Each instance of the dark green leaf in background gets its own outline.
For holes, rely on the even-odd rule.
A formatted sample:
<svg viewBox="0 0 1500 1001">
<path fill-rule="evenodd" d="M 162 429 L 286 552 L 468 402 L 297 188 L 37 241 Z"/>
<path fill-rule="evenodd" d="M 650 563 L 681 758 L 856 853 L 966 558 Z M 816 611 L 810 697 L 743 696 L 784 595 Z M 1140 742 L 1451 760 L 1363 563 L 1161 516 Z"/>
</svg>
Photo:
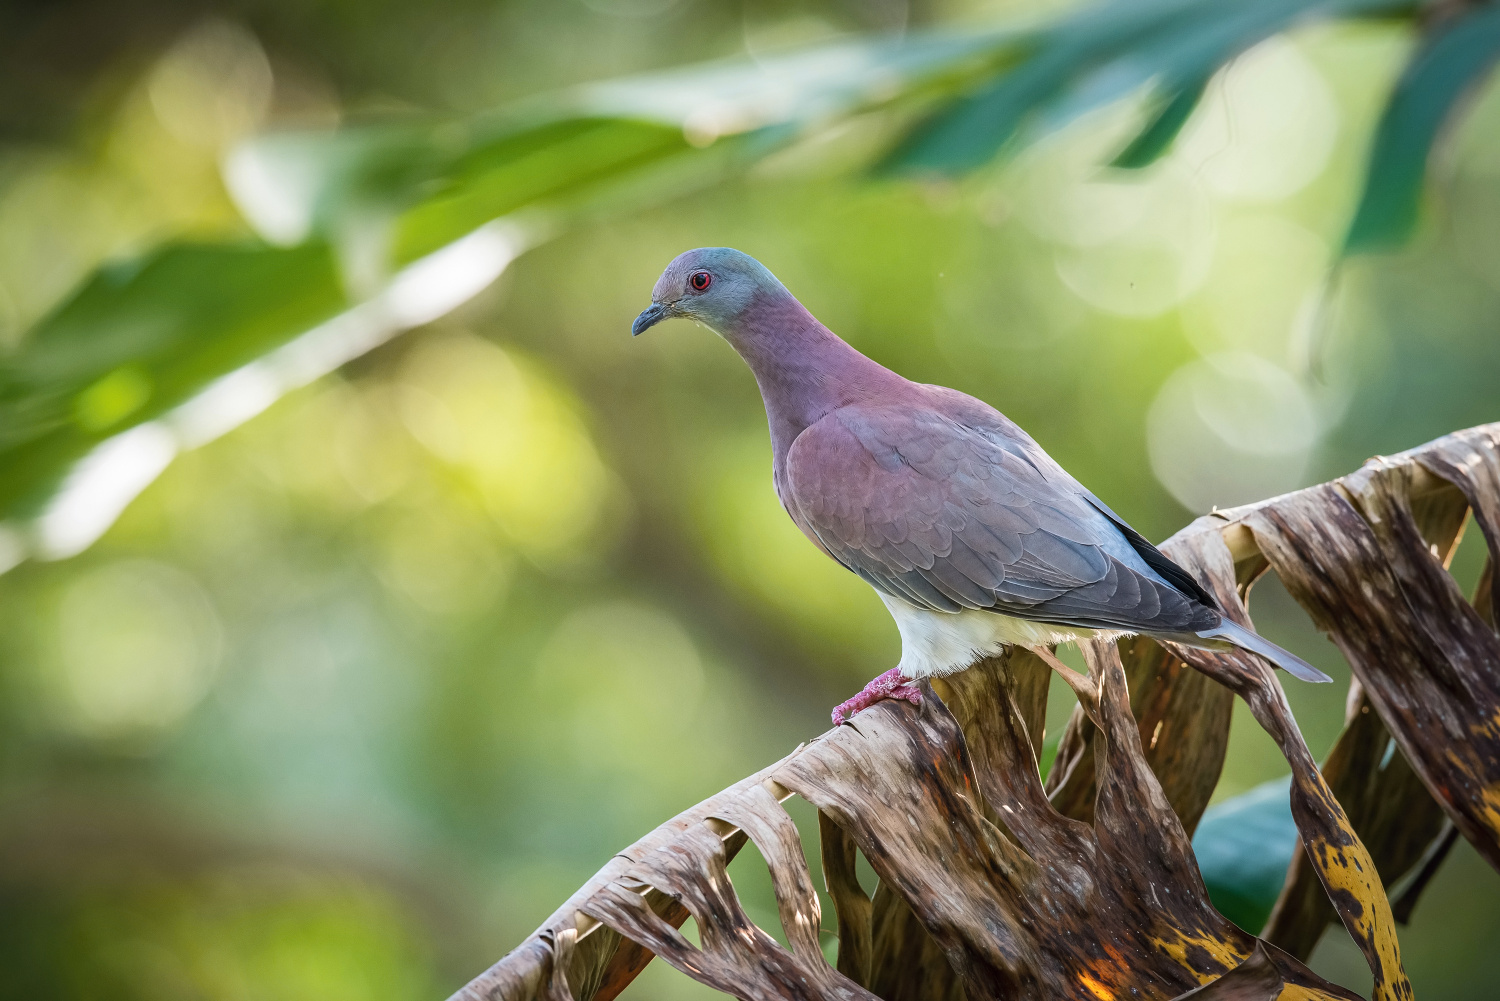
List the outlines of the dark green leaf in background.
<svg viewBox="0 0 1500 1001">
<path fill-rule="evenodd" d="M 1410 235 L 1416 222 L 1430 149 L 1458 101 L 1478 84 L 1500 54 L 1500 9 L 1486 5 L 1470 8 L 1430 33 L 1403 73 L 1382 116 L 1369 158 L 1363 192 L 1342 248 L 1346 255 L 1386 249 L 1401 245 Z"/>
<path fill-rule="evenodd" d="M 1267 782 L 1241 795 L 1207 809 L 1193 838 L 1193 847 L 1214 907 L 1245 930 L 1255 935 L 1264 926 L 1279 896 L 1292 856 L 1301 843 L 1288 801 L 1290 780 L 1285 778 Z"/>
<path fill-rule="evenodd" d="M 1168 150 L 1197 105 L 1207 85 L 1207 79 L 1201 79 L 1165 94 L 1156 112 L 1146 125 L 1112 162 L 1111 166 L 1124 169 L 1139 169 L 1154 163 Z"/>
<path fill-rule="evenodd" d="M 1411 8 L 1409 0 L 1160 0 L 1147 3 L 1118 0 L 1082 10 L 1037 34 L 1019 65 L 934 115 L 895 150 L 885 166 L 890 170 L 959 173 L 984 165 L 1038 114 L 1052 112 L 1052 128 L 1088 109 L 1121 98 L 1153 79 L 1165 80 L 1167 92 L 1186 91 L 1192 84 L 1176 82 L 1205 79 L 1226 61 L 1268 37 L 1302 22 L 1326 18 L 1386 14 Z M 1185 119 L 1190 108 L 1177 111 Z"/>
</svg>

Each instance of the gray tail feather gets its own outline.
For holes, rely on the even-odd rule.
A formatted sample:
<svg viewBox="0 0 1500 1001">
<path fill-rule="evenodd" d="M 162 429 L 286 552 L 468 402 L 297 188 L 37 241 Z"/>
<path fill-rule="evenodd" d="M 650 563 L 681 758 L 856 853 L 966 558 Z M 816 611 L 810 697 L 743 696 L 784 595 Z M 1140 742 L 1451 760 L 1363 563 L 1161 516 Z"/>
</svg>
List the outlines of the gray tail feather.
<svg viewBox="0 0 1500 1001">
<path fill-rule="evenodd" d="M 1218 627 L 1197 633 L 1198 637 L 1205 640 L 1218 639 L 1260 656 L 1305 682 L 1326 683 L 1333 681 L 1330 677 L 1298 657 L 1255 633 L 1225 618 Z"/>
</svg>

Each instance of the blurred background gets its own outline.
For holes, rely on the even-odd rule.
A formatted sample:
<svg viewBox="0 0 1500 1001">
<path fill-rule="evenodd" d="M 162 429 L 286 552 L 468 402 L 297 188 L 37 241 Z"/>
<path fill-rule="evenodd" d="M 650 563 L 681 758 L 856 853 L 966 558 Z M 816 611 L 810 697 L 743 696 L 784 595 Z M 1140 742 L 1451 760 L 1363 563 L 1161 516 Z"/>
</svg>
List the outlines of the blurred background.
<svg viewBox="0 0 1500 1001">
<path fill-rule="evenodd" d="M 1109 103 L 959 180 L 912 180 L 867 169 L 901 123 L 877 113 L 843 119 L 720 175 L 661 181 L 649 198 L 497 232 L 472 279 L 231 408 L 176 416 L 170 443 L 137 435 L 132 470 L 46 511 L 38 536 L 0 536 L 0 998 L 376 1001 L 444 997 L 514 946 L 622 845 L 825 729 L 828 709 L 898 658 L 898 635 L 875 595 L 808 546 L 775 502 L 765 419 L 752 378 L 711 332 L 674 321 L 632 341 L 628 327 L 666 261 L 691 246 L 732 245 L 759 257 L 826 323 L 867 354 L 915 379 L 952 385 L 1000 407 L 1147 536 L 1159 542 L 1200 513 L 1305 486 L 1458 428 L 1500 418 L 1500 90 L 1482 87 L 1438 150 L 1420 230 L 1407 249 L 1331 267 L 1353 208 L 1375 120 L 1413 42 L 1400 23 L 1310 26 L 1257 44 L 1215 77 L 1168 155 L 1134 174 L 1103 168 L 1140 119 L 1139 101 Z M 787 48 L 937 29 L 979 31 L 1063 9 L 1022 0 L 450 0 L 311 3 L 301 0 L 61 1 L 0 6 L 0 351 L 15 359 L 101 263 L 136 260 L 163 240 L 234 241 L 277 228 L 241 143 L 259 133 L 407 121 L 459 122 L 582 83 L 716 59 L 768 66 Z M 1500 879 L 1461 841 L 1402 936 L 1406 968 L 1423 998 L 1490 998 L 1500 969 Z M 1272 580 L 1251 604 L 1261 630 L 1346 681 L 1347 668 Z M 1218 801 L 1287 772 L 1278 751 L 1239 706 Z M 71 413 L 100 440 L 145 378 L 126 365 L 91 385 Z M 1345 684 L 1288 691 L 1310 747 L 1321 756 L 1341 727 Z M 1311 965 L 1361 992 L 1370 976 L 1342 928 L 1332 928 Z M 754 919 L 776 928 L 768 882 L 751 847 L 731 870 Z M 710 993 L 656 962 L 625 996 L 676 1000 Z M 671 78 L 654 92 L 693 111 L 699 90 Z M 1470 538 L 1452 569 L 1470 587 L 1483 556 Z M 155 270 L 172 294 L 194 294 L 195 271 Z M 1054 744 L 1072 699 L 1055 687 L 1047 737 Z M 360 275 L 345 226 L 342 283 L 358 287 Z"/>
</svg>

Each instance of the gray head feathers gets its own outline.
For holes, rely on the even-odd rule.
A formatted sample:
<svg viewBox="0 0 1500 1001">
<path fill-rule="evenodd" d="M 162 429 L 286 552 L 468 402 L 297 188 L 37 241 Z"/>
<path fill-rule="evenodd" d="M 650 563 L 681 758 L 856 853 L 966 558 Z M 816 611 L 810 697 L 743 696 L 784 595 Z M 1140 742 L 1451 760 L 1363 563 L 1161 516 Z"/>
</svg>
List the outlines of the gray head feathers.
<svg viewBox="0 0 1500 1001">
<path fill-rule="evenodd" d="M 790 295 L 772 273 L 752 257 L 734 249 L 717 247 L 691 250 L 677 257 L 667 267 L 653 289 L 651 306 L 640 314 L 632 326 L 632 333 L 638 335 L 661 320 L 673 317 L 692 318 L 722 334 L 727 334 L 759 303 L 768 297 L 781 298 Z"/>
</svg>

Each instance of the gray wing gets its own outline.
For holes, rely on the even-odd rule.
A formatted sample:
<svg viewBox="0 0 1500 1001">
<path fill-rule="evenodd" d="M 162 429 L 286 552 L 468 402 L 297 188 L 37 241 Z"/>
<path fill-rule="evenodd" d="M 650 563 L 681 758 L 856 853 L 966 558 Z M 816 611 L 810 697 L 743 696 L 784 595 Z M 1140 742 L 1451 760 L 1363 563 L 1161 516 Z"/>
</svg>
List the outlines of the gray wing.
<svg viewBox="0 0 1500 1001">
<path fill-rule="evenodd" d="M 1131 531 L 1026 438 L 1008 438 L 993 428 L 977 428 L 927 408 L 901 409 L 855 405 L 838 409 L 801 433 L 789 450 L 782 489 L 784 504 L 802 529 L 830 555 L 884 593 L 930 610 L 987 609 L 1022 618 L 1068 626 L 1184 634 L 1216 627 L 1221 618 L 1212 605 L 1174 585 L 1139 553 L 1135 539 L 1181 577 L 1192 579 Z"/>
</svg>

